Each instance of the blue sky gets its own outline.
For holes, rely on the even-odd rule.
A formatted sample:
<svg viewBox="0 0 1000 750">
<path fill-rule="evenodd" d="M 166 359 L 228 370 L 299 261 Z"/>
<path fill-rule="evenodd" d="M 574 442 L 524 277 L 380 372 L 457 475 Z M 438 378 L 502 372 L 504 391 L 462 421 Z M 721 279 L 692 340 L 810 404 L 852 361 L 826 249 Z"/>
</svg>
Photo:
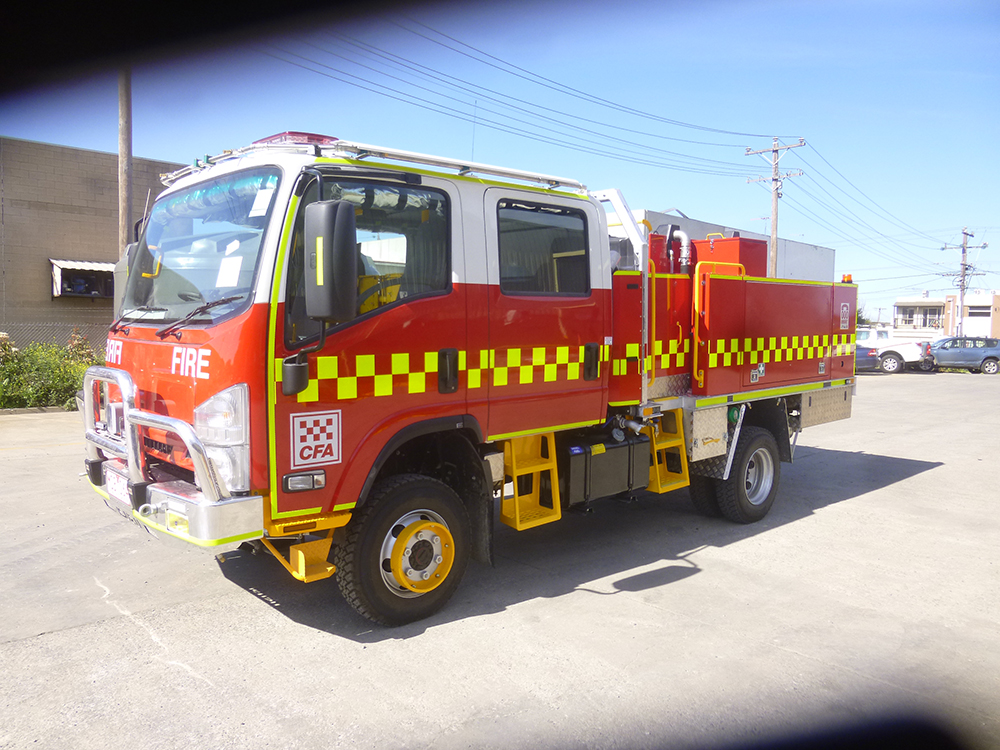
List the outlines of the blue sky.
<svg viewBox="0 0 1000 750">
<path fill-rule="evenodd" d="M 725 2 L 523 3 L 513 0 L 504 4 L 429 6 L 401 15 L 259 39 L 255 44 L 139 63 L 133 71 L 133 145 L 136 156 L 186 162 L 284 130 L 307 130 L 365 142 L 572 177 L 594 189 L 620 187 L 633 208 L 681 209 L 687 216 L 767 233 L 771 199 L 766 184 L 748 184 L 747 177 L 769 174 L 769 164 L 744 150 L 768 148 L 773 134 L 788 144 L 804 137 L 808 146 L 787 151 L 780 168 L 806 173 L 785 180 L 779 216 L 779 235 L 837 249 L 837 273 L 853 273 L 868 313 L 886 318 L 895 298 L 952 292 L 960 254 L 941 247 L 960 244 L 963 225 L 992 247 L 969 253 L 977 271 L 971 286 L 1000 290 L 1000 43 L 1000 4 L 993 2 Z M 113 152 L 117 150 L 117 83 L 112 70 L 0 99 L 0 135 Z"/>
</svg>

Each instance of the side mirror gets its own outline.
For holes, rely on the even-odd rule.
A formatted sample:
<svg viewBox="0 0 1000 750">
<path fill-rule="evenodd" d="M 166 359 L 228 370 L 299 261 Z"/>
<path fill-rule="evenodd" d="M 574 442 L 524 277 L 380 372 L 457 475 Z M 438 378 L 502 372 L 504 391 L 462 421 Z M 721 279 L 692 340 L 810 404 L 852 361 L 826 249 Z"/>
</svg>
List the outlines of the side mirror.
<svg viewBox="0 0 1000 750">
<path fill-rule="evenodd" d="M 346 201 L 321 201 L 307 205 L 305 211 L 305 303 L 307 316 L 325 323 L 351 321 L 357 314 L 357 243 L 354 206 Z"/>
<path fill-rule="evenodd" d="M 133 254 L 137 246 L 136 242 L 127 245 L 122 256 L 114 265 L 113 278 L 113 319 L 117 320 L 121 312 L 123 298 L 128 276 L 128 268 Z"/>
</svg>

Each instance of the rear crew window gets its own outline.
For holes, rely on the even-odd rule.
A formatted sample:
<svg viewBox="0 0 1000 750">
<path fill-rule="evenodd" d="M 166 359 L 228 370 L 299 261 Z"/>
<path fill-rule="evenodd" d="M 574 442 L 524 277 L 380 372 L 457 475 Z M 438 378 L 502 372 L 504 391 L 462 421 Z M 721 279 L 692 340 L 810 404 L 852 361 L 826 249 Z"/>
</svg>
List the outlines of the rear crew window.
<svg viewBox="0 0 1000 750">
<path fill-rule="evenodd" d="M 500 282 L 501 291 L 506 294 L 556 295 L 584 296 L 590 294 L 589 261 L 585 214 L 581 211 L 557 206 L 510 200 L 501 200 L 498 204 Z"/>
</svg>

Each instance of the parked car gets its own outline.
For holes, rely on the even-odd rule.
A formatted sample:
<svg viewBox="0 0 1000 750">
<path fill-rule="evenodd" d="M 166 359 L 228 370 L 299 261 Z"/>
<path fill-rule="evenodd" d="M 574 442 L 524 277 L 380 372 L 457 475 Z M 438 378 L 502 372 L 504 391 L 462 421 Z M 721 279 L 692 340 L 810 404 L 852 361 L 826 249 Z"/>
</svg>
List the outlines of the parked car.
<svg viewBox="0 0 1000 750">
<path fill-rule="evenodd" d="M 885 373 L 896 373 L 901 372 L 908 367 L 928 371 L 932 370 L 934 366 L 934 361 L 930 351 L 930 344 L 926 342 L 894 341 L 884 342 L 879 340 L 876 344 L 881 368 Z"/>
<path fill-rule="evenodd" d="M 961 368 L 992 375 L 997 374 L 1000 369 L 1000 340 L 994 338 L 972 337 L 951 337 L 934 342 L 931 347 L 931 352 L 937 367 Z"/>
<path fill-rule="evenodd" d="M 861 345 L 856 345 L 855 372 L 873 372 L 880 370 L 880 359 L 877 348 Z"/>
</svg>

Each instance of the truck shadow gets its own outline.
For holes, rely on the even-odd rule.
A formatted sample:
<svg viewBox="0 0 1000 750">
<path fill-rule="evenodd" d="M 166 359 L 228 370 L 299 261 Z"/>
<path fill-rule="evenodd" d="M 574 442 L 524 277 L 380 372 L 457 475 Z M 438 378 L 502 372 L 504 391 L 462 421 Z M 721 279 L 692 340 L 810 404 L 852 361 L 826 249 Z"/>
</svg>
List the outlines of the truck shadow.
<svg viewBox="0 0 1000 750">
<path fill-rule="evenodd" d="M 663 496 L 642 492 L 629 502 L 609 498 L 595 503 L 588 514 L 566 513 L 559 522 L 519 533 L 498 522 L 495 531 L 495 567 L 471 563 L 456 594 L 443 611 L 423 621 L 398 628 L 381 628 L 358 616 L 341 597 L 335 578 L 307 584 L 292 579 L 276 560 L 241 549 L 216 556 L 223 576 L 297 623 L 362 643 L 409 638 L 443 623 L 500 612 L 513 605 L 539 597 L 552 598 L 575 592 L 612 596 L 662 587 L 698 574 L 702 568 L 688 558 L 705 547 L 723 547 L 806 517 L 822 508 L 884 489 L 937 467 L 942 463 L 800 446 L 793 465 L 783 464 L 779 495 L 769 516 L 757 524 L 744 526 L 696 515 L 685 490 Z"/>
</svg>

